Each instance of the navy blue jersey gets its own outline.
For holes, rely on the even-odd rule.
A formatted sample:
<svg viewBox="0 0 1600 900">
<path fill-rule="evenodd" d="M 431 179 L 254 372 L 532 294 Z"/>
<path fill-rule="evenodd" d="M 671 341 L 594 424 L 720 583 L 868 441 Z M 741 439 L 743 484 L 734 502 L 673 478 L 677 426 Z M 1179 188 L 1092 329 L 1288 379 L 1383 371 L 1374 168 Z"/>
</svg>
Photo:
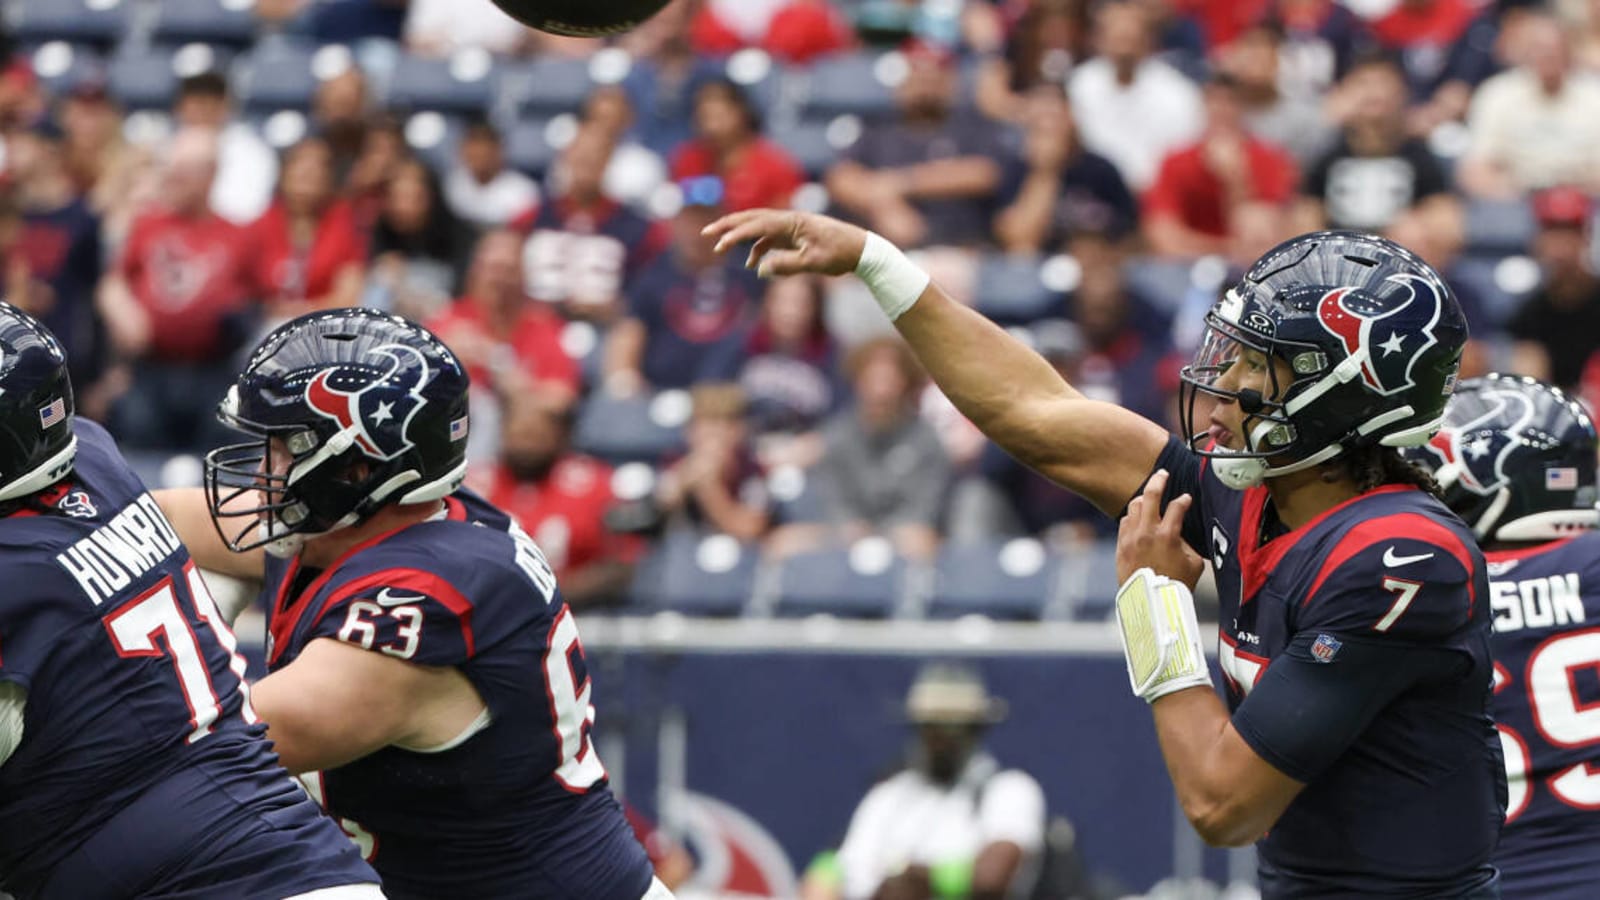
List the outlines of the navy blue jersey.
<svg viewBox="0 0 1600 900">
<path fill-rule="evenodd" d="M 1489 861 L 1500 827 L 1505 800 L 1503 761 L 1489 710 L 1491 678 L 1489 588 L 1484 561 L 1468 529 L 1437 500 L 1413 488 L 1389 485 L 1340 504 L 1293 532 L 1275 526 L 1267 487 L 1233 491 L 1216 478 L 1204 460 L 1174 440 L 1160 461 L 1172 474 L 1168 496 L 1191 493 L 1197 500 L 1185 522 L 1185 538 L 1214 568 L 1220 600 L 1220 661 L 1234 727 L 1259 756 L 1306 786 L 1257 846 L 1263 896 L 1457 896 L 1491 888 L 1496 873 Z"/>
<path fill-rule="evenodd" d="M 1502 872 L 1504 896 L 1562 900 L 1594 897 L 1600 884 L 1600 534 L 1590 534 L 1529 548 L 1488 553 L 1495 637 L 1494 711 L 1505 751 L 1510 792 L 1506 823 L 1495 859 Z"/>
<path fill-rule="evenodd" d="M 369 856 L 391 898 L 536 897 L 551 900 L 638 900 L 651 885 L 652 869 L 611 792 L 589 735 L 593 720 L 592 689 L 577 628 L 541 552 L 511 519 L 469 491 L 446 498 L 446 515 L 384 534 L 354 548 L 325 571 L 301 572 L 294 561 L 272 560 L 266 586 L 273 600 L 267 665 L 274 670 L 290 665 L 309 642 L 326 637 L 423 665 L 457 667 L 469 679 L 488 708 L 479 728 L 446 747 L 406 749 L 392 746 L 308 779 L 326 806 Z"/>
<path fill-rule="evenodd" d="M 0 676 L 26 688 L 24 739 L 0 769 L 0 887 L 20 898 L 123 898 L 132 896 L 278 898 L 329 886 L 376 882 L 376 876 L 280 766 L 251 710 L 241 678 L 245 666 L 177 535 L 99 425 L 78 419 L 78 455 L 70 477 L 0 522 Z"/>
</svg>

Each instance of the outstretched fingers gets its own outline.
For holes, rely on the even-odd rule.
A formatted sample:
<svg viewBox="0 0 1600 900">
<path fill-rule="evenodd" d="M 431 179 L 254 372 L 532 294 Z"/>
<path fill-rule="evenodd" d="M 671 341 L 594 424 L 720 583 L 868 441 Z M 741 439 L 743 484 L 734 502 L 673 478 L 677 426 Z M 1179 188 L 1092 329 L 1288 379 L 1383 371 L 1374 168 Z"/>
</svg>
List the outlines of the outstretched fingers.
<svg viewBox="0 0 1600 900">
<path fill-rule="evenodd" d="M 778 238 L 790 229 L 786 221 L 787 213 L 773 210 L 760 209 L 737 212 L 723 217 L 705 227 L 701 234 L 716 240 L 715 250 L 720 253 L 740 243 L 761 238 Z"/>
</svg>

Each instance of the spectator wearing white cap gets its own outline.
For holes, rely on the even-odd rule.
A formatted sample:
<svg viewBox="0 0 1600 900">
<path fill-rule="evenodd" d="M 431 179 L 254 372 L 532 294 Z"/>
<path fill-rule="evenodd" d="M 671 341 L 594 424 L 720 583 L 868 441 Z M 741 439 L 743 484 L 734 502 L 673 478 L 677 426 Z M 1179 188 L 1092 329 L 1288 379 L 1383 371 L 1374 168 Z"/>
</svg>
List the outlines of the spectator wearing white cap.
<svg viewBox="0 0 1600 900">
<path fill-rule="evenodd" d="M 905 710 L 908 721 L 918 729 L 919 741 L 910 766 L 870 789 L 856 810 L 838 854 L 839 896 L 848 900 L 885 897 L 961 895 L 979 900 L 1026 896 L 1034 880 L 1044 841 L 1046 804 L 1037 780 L 1021 770 L 1005 769 L 980 746 L 985 729 L 1005 719 L 1006 703 L 990 695 L 980 677 L 969 669 L 935 663 L 922 669 L 910 690 Z"/>
</svg>

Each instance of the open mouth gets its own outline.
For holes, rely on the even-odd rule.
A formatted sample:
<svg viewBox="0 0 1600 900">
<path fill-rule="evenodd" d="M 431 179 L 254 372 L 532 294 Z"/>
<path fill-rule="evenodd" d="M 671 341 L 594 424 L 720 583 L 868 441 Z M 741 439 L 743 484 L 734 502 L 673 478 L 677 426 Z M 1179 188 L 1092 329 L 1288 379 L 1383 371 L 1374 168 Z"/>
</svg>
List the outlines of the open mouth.
<svg viewBox="0 0 1600 900">
<path fill-rule="evenodd" d="M 1235 436 L 1232 431 L 1218 423 L 1213 421 L 1208 430 L 1209 437 L 1216 447 L 1234 450 L 1241 449 L 1234 445 Z"/>
</svg>

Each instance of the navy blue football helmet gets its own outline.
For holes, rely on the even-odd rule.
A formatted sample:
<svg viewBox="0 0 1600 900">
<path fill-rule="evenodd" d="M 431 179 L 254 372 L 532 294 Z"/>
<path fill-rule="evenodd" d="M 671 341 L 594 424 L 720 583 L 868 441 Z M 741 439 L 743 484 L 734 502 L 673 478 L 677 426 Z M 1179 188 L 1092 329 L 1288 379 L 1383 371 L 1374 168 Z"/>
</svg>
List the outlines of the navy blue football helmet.
<svg viewBox="0 0 1600 900">
<path fill-rule="evenodd" d="M 1527 377 L 1493 374 L 1461 382 L 1447 408 L 1444 427 L 1427 445 L 1408 451 L 1406 456 L 1432 470 L 1444 491 L 1445 503 L 1472 528 L 1480 541 L 1548 541 L 1600 526 L 1600 515 L 1596 511 L 1597 428 L 1583 405 L 1556 388 Z"/>
<path fill-rule="evenodd" d="M 1183 426 L 1195 451 L 1213 458 L 1213 469 L 1224 482 L 1239 489 L 1260 484 L 1263 478 L 1309 468 L 1352 450 L 1378 445 L 1402 448 L 1426 443 L 1441 425 L 1467 337 L 1467 325 L 1456 298 L 1434 269 L 1413 253 L 1387 239 L 1355 232 L 1329 231 L 1308 234 L 1283 243 L 1262 257 L 1206 314 L 1206 336 L 1192 364 L 1181 370 Z M 1237 403 L 1247 415 L 1243 451 L 1208 446 L 1204 426 L 1197 431 L 1196 401 L 1203 395 Z M 1270 396 L 1253 390 L 1229 390 L 1220 383 L 1244 347 L 1287 362 L 1291 380 L 1281 384 L 1274 369 Z"/>
<path fill-rule="evenodd" d="M 339 309 L 310 313 L 283 324 L 264 338 L 218 408 L 219 420 L 257 439 L 212 450 L 206 457 L 205 484 L 213 521 L 226 544 L 237 552 L 262 546 L 284 556 L 296 552 L 305 538 L 357 524 L 389 504 L 414 504 L 440 499 L 457 489 L 465 477 L 468 427 L 468 376 L 456 357 L 434 334 L 404 319 L 369 309 Z"/>
<path fill-rule="evenodd" d="M 65 353 L 53 334 L 28 313 L 0 301 L 0 501 L 8 501 L 34 494 L 65 477 L 73 466 L 78 442 L 71 423 L 76 409 Z"/>
</svg>

